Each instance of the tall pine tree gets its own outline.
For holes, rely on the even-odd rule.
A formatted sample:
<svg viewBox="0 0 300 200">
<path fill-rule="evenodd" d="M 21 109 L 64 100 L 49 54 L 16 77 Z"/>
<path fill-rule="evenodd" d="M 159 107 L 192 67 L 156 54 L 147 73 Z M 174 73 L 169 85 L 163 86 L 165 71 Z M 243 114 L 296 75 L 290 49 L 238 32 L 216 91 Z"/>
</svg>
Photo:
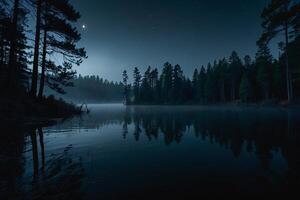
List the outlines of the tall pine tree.
<svg viewBox="0 0 300 200">
<path fill-rule="evenodd" d="M 299 2 L 295 4 L 293 0 L 272 0 L 268 5 L 263 11 L 261 16 L 263 19 L 262 27 L 265 29 L 261 37 L 258 41 L 259 45 L 264 45 L 270 43 L 268 42 L 281 33 L 284 33 L 285 51 L 286 77 L 287 93 L 288 101 L 291 101 L 293 98 L 292 87 L 293 89 L 293 83 L 291 79 L 291 74 L 289 60 L 289 51 L 288 45 L 289 47 L 290 39 L 296 35 L 292 33 L 297 25 L 297 19 L 300 11 Z"/>
</svg>

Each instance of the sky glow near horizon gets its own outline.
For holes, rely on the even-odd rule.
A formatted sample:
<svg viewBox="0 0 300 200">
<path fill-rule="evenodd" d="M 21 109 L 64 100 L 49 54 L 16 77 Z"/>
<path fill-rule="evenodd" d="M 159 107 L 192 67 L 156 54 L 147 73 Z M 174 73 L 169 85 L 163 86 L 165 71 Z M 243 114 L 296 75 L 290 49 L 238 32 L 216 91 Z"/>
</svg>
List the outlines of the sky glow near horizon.
<svg viewBox="0 0 300 200">
<path fill-rule="evenodd" d="M 81 66 L 75 68 L 79 74 L 86 75 L 93 74 L 114 81 L 120 81 L 122 72 L 125 68 L 131 76 L 134 67 L 139 67 L 142 73 L 149 65 L 161 69 L 162 65 L 168 61 L 173 64 L 180 64 L 187 76 L 191 76 L 194 69 L 217 59 L 221 59 L 230 55 L 233 50 L 237 51 L 242 58 L 248 54 L 254 59 L 256 48 L 256 41 L 261 32 L 260 23 L 260 13 L 268 1 L 254 0 L 230 0 L 224 1 L 214 0 L 208 1 L 202 0 L 98 0 L 71 0 L 82 16 L 79 23 L 82 36 L 80 44 L 86 48 L 89 58 L 83 62 Z M 276 48 L 272 48 L 273 55 L 278 55 Z"/>
</svg>

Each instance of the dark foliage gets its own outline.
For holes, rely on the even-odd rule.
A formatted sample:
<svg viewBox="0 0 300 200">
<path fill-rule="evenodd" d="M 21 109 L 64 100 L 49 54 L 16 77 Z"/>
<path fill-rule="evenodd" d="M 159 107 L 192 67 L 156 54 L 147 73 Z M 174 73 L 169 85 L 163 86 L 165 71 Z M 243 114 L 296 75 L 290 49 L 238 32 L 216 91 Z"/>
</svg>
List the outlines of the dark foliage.
<svg viewBox="0 0 300 200">
<path fill-rule="evenodd" d="M 40 109 L 51 115 L 57 115 L 60 111 L 62 116 L 74 110 L 74 106 L 67 104 L 61 100 L 56 100 L 44 97 L 44 86 L 47 82 L 49 87 L 57 92 L 64 93 L 64 88 L 68 87 L 73 85 L 72 80 L 76 73 L 73 69 L 73 65 L 79 65 L 86 56 L 85 48 L 78 48 L 77 45 L 81 37 L 74 24 L 81 17 L 68 0 L 50 0 L 32 0 L 24 1 L 16 0 L 12 1 L 0 0 L 0 78 L 1 100 L 5 103 L 4 108 L 9 101 L 14 102 L 16 106 L 8 106 L 9 112 L 21 112 L 25 110 L 30 116 L 34 110 L 39 114 Z M 28 16 L 34 16 L 35 29 L 30 31 Z M 52 57 L 63 56 L 64 58 L 62 63 L 52 60 Z M 27 105 L 33 110 L 29 110 L 21 107 Z M 29 38 L 32 33 L 35 38 Z M 39 100 L 37 102 L 37 91 Z M 34 66 L 30 67 L 31 63 Z"/>
<path fill-rule="evenodd" d="M 277 103 L 286 99 L 285 77 L 285 71 L 283 62 L 284 58 L 282 56 L 279 60 L 273 59 L 267 46 L 265 45 L 260 45 L 254 61 L 251 61 L 250 56 L 246 56 L 243 61 L 234 50 L 228 60 L 224 58 L 214 62 L 213 66 L 210 62 L 206 67 L 202 67 L 199 69 L 195 69 L 192 80 L 184 75 L 180 65 L 173 66 L 169 63 L 165 63 L 161 75 L 158 75 L 157 69 L 148 68 L 142 78 L 138 69 L 134 69 L 133 97 L 131 103 L 138 104 L 201 104 L 224 103 L 255 103 L 260 102 Z M 297 68 L 300 61 L 300 56 L 297 57 L 299 37 L 293 43 L 292 41 L 290 48 L 293 49 L 292 54 L 290 54 L 291 66 L 293 66 L 293 88 L 299 88 L 299 72 Z M 295 90 L 294 94 L 295 98 L 299 98 L 299 94 Z"/>
<path fill-rule="evenodd" d="M 30 54 L 27 49 L 31 47 L 27 45 L 26 30 L 27 26 L 26 23 L 26 18 L 28 14 L 23 8 L 19 7 L 18 0 L 13 8 L 13 15 L 10 14 L 9 9 L 9 4 L 5 1 L 0 1 L 0 87 L 2 95 L 6 95 L 14 96 L 21 93 L 22 94 L 28 88 L 29 84 L 28 79 L 30 75 L 28 68 Z"/>
<path fill-rule="evenodd" d="M 290 49 L 289 47 L 295 38 L 299 37 L 299 27 L 300 19 L 299 15 L 300 11 L 300 2 L 292 0 L 272 0 L 265 8 L 262 13 L 261 16 L 263 20 L 262 25 L 264 31 L 257 43 L 261 46 L 267 45 L 271 40 L 282 33 L 284 35 L 282 49 L 284 52 L 284 56 L 282 59 L 284 62 L 286 79 L 285 77 L 286 86 L 286 90 L 287 98 L 289 102 L 294 99 L 293 90 L 294 84 L 293 75 L 293 71 L 290 65 Z"/>
</svg>

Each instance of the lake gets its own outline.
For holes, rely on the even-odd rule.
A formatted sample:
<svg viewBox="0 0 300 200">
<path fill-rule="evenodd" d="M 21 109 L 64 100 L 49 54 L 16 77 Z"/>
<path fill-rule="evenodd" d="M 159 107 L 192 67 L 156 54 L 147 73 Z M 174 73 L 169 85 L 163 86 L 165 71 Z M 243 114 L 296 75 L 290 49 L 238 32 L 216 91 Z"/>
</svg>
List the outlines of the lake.
<svg viewBox="0 0 300 200">
<path fill-rule="evenodd" d="M 105 104 L 101 105 L 88 105 L 92 113 L 64 120 L 50 127 L 40 127 L 20 128 L 16 126 L 5 127 L 0 135 L 0 199 L 160 199 L 173 199 L 187 197 L 220 196 L 279 195 L 297 192 L 300 181 L 300 110 L 296 109 L 246 107 L 154 106 L 125 106 L 117 104 Z"/>
</svg>

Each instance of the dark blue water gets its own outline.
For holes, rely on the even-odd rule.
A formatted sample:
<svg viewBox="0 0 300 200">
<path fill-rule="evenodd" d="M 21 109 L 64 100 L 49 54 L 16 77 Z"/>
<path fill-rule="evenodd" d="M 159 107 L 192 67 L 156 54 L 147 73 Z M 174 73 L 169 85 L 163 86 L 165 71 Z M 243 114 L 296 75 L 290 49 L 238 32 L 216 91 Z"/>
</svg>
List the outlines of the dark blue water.
<svg viewBox="0 0 300 200">
<path fill-rule="evenodd" d="M 1 199 L 133 199 L 165 199 L 189 197 L 217 196 L 230 197 L 235 196 L 290 195 L 298 190 L 300 180 L 300 111 L 296 109 L 263 108 L 205 107 L 183 106 L 174 107 L 162 106 L 147 106 L 125 107 L 121 105 L 90 105 L 91 114 L 66 120 L 49 127 L 32 127 L 24 129 L 12 127 L 1 134 L 0 161 L 0 183 Z M 5 135 L 14 135 L 14 139 Z"/>
</svg>

